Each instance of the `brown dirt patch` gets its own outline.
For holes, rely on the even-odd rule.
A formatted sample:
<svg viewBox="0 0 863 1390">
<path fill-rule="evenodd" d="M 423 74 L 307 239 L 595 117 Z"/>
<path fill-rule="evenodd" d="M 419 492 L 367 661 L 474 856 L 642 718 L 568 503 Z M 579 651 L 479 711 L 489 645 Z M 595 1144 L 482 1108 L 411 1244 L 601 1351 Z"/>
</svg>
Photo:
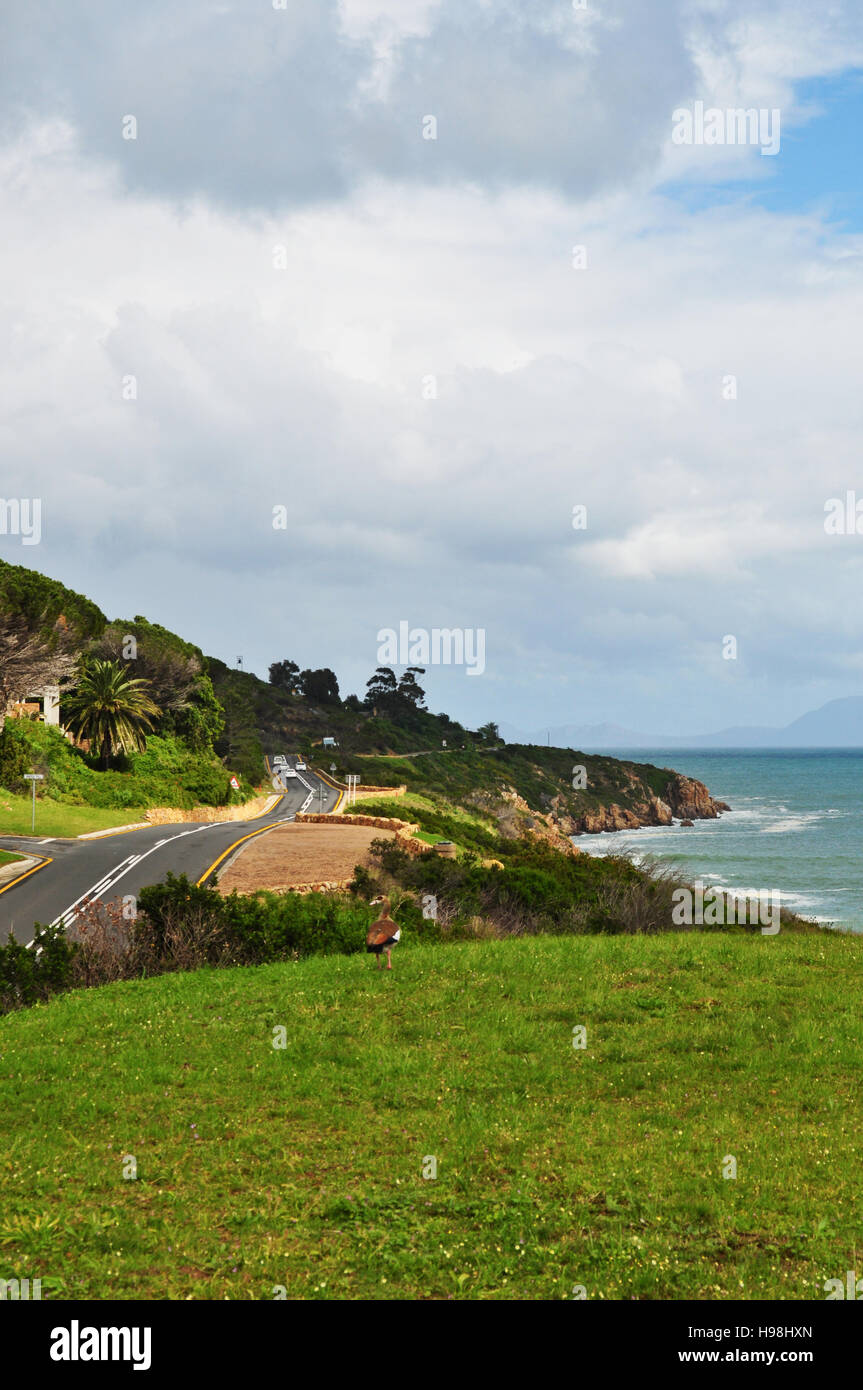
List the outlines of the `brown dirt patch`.
<svg viewBox="0 0 863 1390">
<path fill-rule="evenodd" d="M 249 893 L 261 888 L 277 890 L 316 886 L 344 886 L 349 882 L 358 863 L 366 863 L 371 842 L 377 838 L 392 838 L 392 832 L 377 828 L 344 824 L 290 824 L 279 827 L 251 841 L 218 880 L 218 889 L 224 896 L 232 892 Z"/>
</svg>

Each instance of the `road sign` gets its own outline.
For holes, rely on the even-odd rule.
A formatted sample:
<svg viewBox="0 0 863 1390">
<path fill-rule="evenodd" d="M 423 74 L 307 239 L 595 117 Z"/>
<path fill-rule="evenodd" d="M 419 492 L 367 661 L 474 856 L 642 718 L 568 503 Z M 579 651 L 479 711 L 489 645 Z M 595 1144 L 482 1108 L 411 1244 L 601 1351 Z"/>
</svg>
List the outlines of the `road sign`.
<svg viewBox="0 0 863 1390">
<path fill-rule="evenodd" d="M 230 780 L 230 784 L 233 789 L 238 790 L 240 789 L 240 784 L 236 776 L 232 776 Z"/>
<path fill-rule="evenodd" d="M 44 774 L 29 773 L 31 774 L 24 774 L 24 780 L 30 780 L 32 784 L 32 808 L 31 831 L 35 833 L 35 783 L 39 780 L 45 780 Z"/>
</svg>

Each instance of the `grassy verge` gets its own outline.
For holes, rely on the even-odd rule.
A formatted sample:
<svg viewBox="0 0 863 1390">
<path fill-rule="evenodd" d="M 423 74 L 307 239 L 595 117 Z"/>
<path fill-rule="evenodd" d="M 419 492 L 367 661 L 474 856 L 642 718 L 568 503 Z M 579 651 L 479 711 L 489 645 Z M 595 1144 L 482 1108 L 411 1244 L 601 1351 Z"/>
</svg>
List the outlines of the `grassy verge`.
<svg viewBox="0 0 863 1390">
<path fill-rule="evenodd" d="M 16 862 L 21 862 L 24 856 L 22 856 L 4 851 L 0 851 L 0 868 Z"/>
<path fill-rule="evenodd" d="M 75 837 L 79 835 L 144 820 L 144 808 L 101 808 L 82 805 L 71 805 L 46 799 L 37 799 L 36 814 L 36 836 L 41 837 Z M 0 834 L 31 836 L 32 803 L 29 797 L 18 797 L 0 790 Z"/>
<path fill-rule="evenodd" d="M 0 1184 L 0 1277 L 42 1277 L 46 1297 L 268 1299 L 279 1285 L 296 1298 L 561 1299 L 581 1283 L 590 1298 L 821 1299 L 824 1281 L 855 1267 L 863 1205 L 858 1178 L 860 1039 L 856 1003 L 863 985 L 863 948 L 858 938 L 785 934 L 775 936 L 550 937 L 399 949 L 393 974 L 377 973 L 366 956 L 313 957 L 297 964 L 179 974 L 74 993 L 0 1019 Z M 138 1179 L 123 1179 L 123 1154 L 135 1155 Z M 572 1047 L 576 1024 L 587 1028 L 586 1049 Z M 722 1178 L 729 1155 L 738 1161 L 736 1180 Z M 423 1180 L 423 1163 L 436 1158 L 437 1179 Z M 278 1025 L 286 1027 L 285 1048 L 271 1045 Z"/>
</svg>

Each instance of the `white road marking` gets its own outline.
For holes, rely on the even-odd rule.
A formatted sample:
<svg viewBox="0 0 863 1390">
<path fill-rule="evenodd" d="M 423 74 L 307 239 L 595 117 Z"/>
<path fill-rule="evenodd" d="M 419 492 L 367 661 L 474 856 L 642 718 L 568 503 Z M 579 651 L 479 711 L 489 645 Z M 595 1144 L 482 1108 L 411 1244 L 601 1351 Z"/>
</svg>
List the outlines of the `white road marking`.
<svg viewBox="0 0 863 1390">
<path fill-rule="evenodd" d="M 134 867 L 161 847 L 178 839 L 213 828 L 212 822 L 161 840 L 141 855 L 130 856 L 115 866 L 101 879 L 81 896 L 52 922 L 52 926 L 69 926 L 74 920 L 78 906 L 87 898 L 92 898 L 112 887 Z"/>
</svg>

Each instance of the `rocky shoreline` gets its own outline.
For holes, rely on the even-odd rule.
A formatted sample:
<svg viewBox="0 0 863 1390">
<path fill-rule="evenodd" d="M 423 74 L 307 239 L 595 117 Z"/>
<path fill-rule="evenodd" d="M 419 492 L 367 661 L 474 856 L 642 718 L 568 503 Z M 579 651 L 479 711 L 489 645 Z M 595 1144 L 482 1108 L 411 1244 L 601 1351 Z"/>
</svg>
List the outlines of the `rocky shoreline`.
<svg viewBox="0 0 863 1390">
<path fill-rule="evenodd" d="M 556 811 L 554 817 L 557 827 L 567 836 L 671 825 L 676 820 L 692 823 L 696 820 L 715 819 L 723 812 L 732 810 L 729 805 L 712 797 L 707 787 L 701 782 L 673 772 L 661 795 L 651 795 L 626 807 L 613 803 L 575 817 Z"/>
<path fill-rule="evenodd" d="M 475 798 L 475 803 L 484 811 L 495 815 L 500 833 L 507 839 L 524 833 L 550 844 L 564 852 L 579 853 L 572 840 L 579 835 L 621 831 L 679 823 L 692 825 L 697 820 L 714 819 L 731 808 L 728 804 L 712 797 L 706 785 L 696 780 L 668 770 L 667 779 L 659 794 L 654 793 L 642 778 L 629 772 L 625 806 L 613 801 L 582 811 L 573 808 L 572 802 L 562 794 L 548 799 L 546 811 L 536 811 L 511 787 L 503 790 L 495 807 L 484 797 Z"/>
</svg>

